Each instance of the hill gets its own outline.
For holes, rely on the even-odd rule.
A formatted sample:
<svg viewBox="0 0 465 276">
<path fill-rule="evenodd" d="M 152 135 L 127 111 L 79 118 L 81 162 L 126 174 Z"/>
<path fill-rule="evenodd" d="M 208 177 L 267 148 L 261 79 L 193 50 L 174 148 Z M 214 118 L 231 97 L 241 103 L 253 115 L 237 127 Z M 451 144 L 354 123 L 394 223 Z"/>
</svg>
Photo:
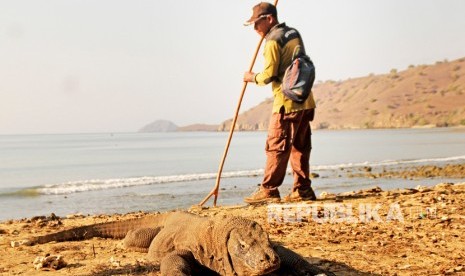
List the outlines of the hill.
<svg viewBox="0 0 465 276">
<path fill-rule="evenodd" d="M 177 131 L 218 131 L 218 129 L 219 125 L 198 124 L 197 124 L 193 124 L 191 125 L 183 126 L 178 128 Z"/>
<path fill-rule="evenodd" d="M 465 125 L 465 57 L 451 62 L 446 60 L 432 65 L 409 66 L 407 70 L 399 72 L 394 68 L 388 74 L 374 75 L 340 81 L 329 81 L 317 83 L 314 87 L 313 91 L 317 104 L 316 118 L 312 124 L 313 128 L 346 129 L 371 128 L 393 128 Z M 268 99 L 259 105 L 240 114 L 237 123 L 236 130 L 266 130 L 272 105 L 272 99 Z M 230 129 L 231 119 L 220 124 L 219 130 L 223 131 Z"/>
<path fill-rule="evenodd" d="M 177 131 L 181 132 L 198 131 L 218 131 L 219 125 L 198 124 L 194 124 L 185 126 L 178 126 L 172 122 L 167 120 L 157 120 L 153 122 L 146 125 L 137 131 L 142 133 L 163 132 L 173 132 Z"/>
<path fill-rule="evenodd" d="M 168 132 L 177 131 L 178 128 L 179 127 L 170 121 L 166 120 L 157 120 L 147 125 L 146 125 L 139 130 L 138 132 L 146 133 L 149 132 Z"/>
</svg>

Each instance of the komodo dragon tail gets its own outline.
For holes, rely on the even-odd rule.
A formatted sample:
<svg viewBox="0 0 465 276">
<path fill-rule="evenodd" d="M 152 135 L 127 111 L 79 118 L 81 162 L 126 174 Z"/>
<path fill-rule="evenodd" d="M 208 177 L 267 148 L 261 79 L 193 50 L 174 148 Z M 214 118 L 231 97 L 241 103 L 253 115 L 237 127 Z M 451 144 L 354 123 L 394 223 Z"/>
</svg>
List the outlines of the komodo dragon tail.
<svg viewBox="0 0 465 276">
<path fill-rule="evenodd" d="M 150 215 L 140 218 L 131 219 L 120 221 L 109 222 L 89 225 L 74 228 L 47 235 L 31 238 L 33 239 L 28 240 L 29 245 L 46 243 L 54 241 L 58 242 L 79 240 L 90 239 L 94 237 L 111 238 L 120 239 L 124 238 L 129 231 L 138 228 L 153 228 L 161 226 L 165 218 L 165 214 L 158 214 L 156 215 Z"/>
</svg>

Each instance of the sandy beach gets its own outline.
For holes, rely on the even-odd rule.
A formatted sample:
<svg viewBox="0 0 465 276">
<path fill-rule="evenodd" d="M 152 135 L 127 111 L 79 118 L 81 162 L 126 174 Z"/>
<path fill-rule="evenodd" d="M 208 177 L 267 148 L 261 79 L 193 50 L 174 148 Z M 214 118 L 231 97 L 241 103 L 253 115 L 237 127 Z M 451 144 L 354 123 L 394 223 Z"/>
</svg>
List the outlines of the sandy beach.
<svg viewBox="0 0 465 276">
<path fill-rule="evenodd" d="M 363 168 L 358 172 L 352 172 L 355 176 L 375 177 L 436 178 L 438 184 L 433 187 L 420 186 L 415 189 L 405 189 L 384 191 L 376 187 L 359 191 L 348 192 L 336 195 L 325 193 L 315 202 L 258 206 L 225 206 L 213 208 L 193 208 L 188 211 L 204 216 L 231 215 L 242 216 L 259 222 L 269 234 L 270 238 L 299 253 L 312 263 L 340 275 L 465 275 L 465 238 L 463 234 L 465 227 L 465 180 L 454 183 L 441 183 L 441 177 L 453 177 L 464 180 L 465 174 L 464 163 L 442 167 L 428 166 L 416 167 L 400 172 L 375 172 L 368 168 Z M 144 275 L 148 274 L 159 275 L 158 265 L 147 263 L 144 253 L 132 252 L 121 248 L 117 240 L 96 238 L 89 240 L 28 246 L 15 243 L 30 237 L 54 232 L 76 226 L 143 216 L 143 212 L 125 214 L 84 216 L 72 215 L 63 218 L 52 215 L 19 220 L 4 221 L 0 223 L 0 275 Z M 58 270 L 34 269 L 35 258 L 48 255 L 60 255 L 67 264 Z"/>
</svg>

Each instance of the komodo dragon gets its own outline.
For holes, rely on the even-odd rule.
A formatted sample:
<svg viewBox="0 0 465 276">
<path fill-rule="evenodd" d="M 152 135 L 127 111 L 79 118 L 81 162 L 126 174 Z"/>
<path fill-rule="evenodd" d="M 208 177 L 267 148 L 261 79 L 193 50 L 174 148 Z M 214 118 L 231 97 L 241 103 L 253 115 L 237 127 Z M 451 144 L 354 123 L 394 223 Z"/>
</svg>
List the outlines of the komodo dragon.
<svg viewBox="0 0 465 276">
<path fill-rule="evenodd" d="M 95 237 L 123 239 L 124 247 L 139 251 L 148 252 L 148 260 L 160 264 L 161 275 L 298 275 L 335 275 L 310 264 L 296 253 L 282 246 L 270 242 L 267 234 L 258 223 L 244 218 L 236 216 L 207 218 L 184 212 L 171 212 L 157 215 L 151 215 L 140 218 L 84 226 L 33 238 L 28 241 L 30 245 L 39 244 L 55 241 L 64 241 L 88 239 Z"/>
</svg>

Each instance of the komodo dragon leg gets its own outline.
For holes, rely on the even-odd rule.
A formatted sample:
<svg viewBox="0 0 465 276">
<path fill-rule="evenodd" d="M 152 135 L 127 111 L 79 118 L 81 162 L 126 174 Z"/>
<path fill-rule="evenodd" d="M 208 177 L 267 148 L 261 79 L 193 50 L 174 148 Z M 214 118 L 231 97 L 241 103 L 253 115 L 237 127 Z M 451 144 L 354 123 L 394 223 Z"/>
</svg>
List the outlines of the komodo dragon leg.
<svg viewBox="0 0 465 276">
<path fill-rule="evenodd" d="M 207 268 L 200 265 L 196 260 L 191 251 L 183 250 L 177 250 L 170 253 L 163 258 L 160 263 L 160 269 L 161 275 L 172 276 L 189 276 L 193 275 L 210 276 L 219 276 L 216 272 L 212 271 Z"/>
<path fill-rule="evenodd" d="M 163 227 L 158 227 L 154 228 L 141 228 L 128 231 L 128 232 L 123 241 L 124 248 L 130 249 L 135 251 L 147 253 L 150 245 L 155 236 L 160 232 Z"/>
<path fill-rule="evenodd" d="M 306 276 L 322 275 L 331 276 L 335 276 L 335 274 L 329 271 L 326 271 L 315 266 L 306 261 L 303 257 L 291 250 L 284 247 L 280 245 L 274 244 L 273 248 L 279 256 L 281 261 L 281 265 L 279 269 L 270 275 L 283 275 Z"/>
</svg>

